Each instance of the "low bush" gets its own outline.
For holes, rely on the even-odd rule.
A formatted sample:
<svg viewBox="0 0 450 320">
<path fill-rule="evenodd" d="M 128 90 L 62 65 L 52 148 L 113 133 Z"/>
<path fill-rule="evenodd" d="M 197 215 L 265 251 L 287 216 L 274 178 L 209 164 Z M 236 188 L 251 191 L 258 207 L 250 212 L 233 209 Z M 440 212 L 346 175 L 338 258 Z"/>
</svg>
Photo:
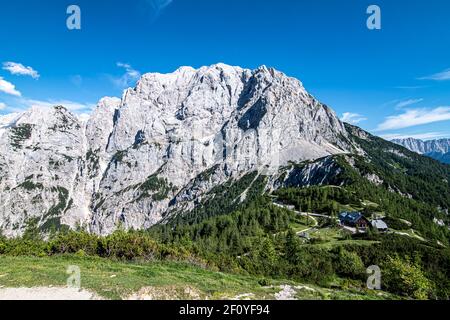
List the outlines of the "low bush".
<svg viewBox="0 0 450 320">
<path fill-rule="evenodd" d="M 124 231 L 118 231 L 110 235 L 103 237 L 82 231 L 67 231 L 69 232 L 59 233 L 47 241 L 40 239 L 16 238 L 12 239 L 0 238 L 0 254 L 15 256 L 48 256 L 66 254 L 74 254 L 80 256 L 96 256 L 106 258 L 112 258 L 120 260 L 140 260 L 144 261 L 161 260 L 168 260 L 187 261 L 202 266 L 207 265 L 204 261 L 183 248 L 159 243 L 150 236 L 144 232 Z"/>
</svg>

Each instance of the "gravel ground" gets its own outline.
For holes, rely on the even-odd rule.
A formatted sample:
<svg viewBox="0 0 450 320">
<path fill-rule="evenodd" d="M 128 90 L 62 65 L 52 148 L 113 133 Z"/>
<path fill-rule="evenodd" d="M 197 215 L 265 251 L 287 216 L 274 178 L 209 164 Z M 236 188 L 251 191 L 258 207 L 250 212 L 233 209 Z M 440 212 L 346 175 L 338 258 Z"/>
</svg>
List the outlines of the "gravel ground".
<svg viewBox="0 0 450 320">
<path fill-rule="evenodd" d="M 34 288 L 0 288 L 0 300 L 97 300 L 100 298 L 94 294 L 85 290 L 81 290 L 74 288 L 43 287 L 38 287 Z"/>
</svg>

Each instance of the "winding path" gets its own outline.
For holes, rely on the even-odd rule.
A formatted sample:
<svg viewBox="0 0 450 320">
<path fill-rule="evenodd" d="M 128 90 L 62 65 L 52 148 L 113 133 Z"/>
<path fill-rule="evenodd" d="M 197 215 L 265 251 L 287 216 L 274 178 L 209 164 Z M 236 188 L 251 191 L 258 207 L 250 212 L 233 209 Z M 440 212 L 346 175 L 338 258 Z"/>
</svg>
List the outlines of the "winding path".
<svg viewBox="0 0 450 320">
<path fill-rule="evenodd" d="M 331 218 L 328 216 L 318 214 L 302 212 L 300 212 L 294 209 L 294 210 L 285 205 L 275 202 L 272 203 L 277 206 L 291 211 L 297 214 L 298 215 L 305 217 L 310 218 L 314 221 L 314 225 L 306 229 L 298 231 L 296 234 L 299 235 L 302 233 L 309 231 L 313 229 L 318 226 L 318 222 L 316 218 L 316 217 L 320 217 Z"/>
</svg>

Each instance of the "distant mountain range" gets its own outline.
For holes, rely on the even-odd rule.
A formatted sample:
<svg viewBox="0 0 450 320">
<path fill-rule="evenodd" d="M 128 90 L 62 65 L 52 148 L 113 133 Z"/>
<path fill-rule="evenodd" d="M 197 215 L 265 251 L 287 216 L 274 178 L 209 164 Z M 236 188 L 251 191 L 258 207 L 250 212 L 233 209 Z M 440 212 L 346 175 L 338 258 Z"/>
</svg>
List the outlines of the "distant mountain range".
<svg viewBox="0 0 450 320">
<path fill-rule="evenodd" d="M 422 140 L 411 138 L 407 138 L 403 139 L 396 139 L 391 141 L 395 143 L 403 146 L 414 152 L 433 158 L 444 163 L 450 164 L 450 139 L 444 139 L 424 141 Z"/>
</svg>

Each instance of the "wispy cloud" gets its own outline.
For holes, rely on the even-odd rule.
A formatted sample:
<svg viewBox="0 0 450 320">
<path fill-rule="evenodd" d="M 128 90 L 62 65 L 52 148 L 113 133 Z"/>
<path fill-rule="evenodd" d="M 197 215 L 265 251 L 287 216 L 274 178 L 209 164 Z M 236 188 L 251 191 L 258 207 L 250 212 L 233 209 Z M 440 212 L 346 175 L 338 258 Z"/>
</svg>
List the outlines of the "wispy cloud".
<svg viewBox="0 0 450 320">
<path fill-rule="evenodd" d="M 424 99 L 420 98 L 422 99 L 410 99 L 398 102 L 396 105 L 397 108 L 402 108 L 415 104 L 422 102 Z"/>
<path fill-rule="evenodd" d="M 152 23 L 156 21 L 169 6 L 170 5 L 175 1 L 173 0 L 139 0 L 137 2 L 139 10 L 140 13 L 143 14 L 148 21 Z"/>
<path fill-rule="evenodd" d="M 424 140 L 430 140 L 443 138 L 450 137 L 450 133 L 436 132 L 424 132 L 426 133 L 405 134 L 397 134 L 399 133 L 387 134 L 381 135 L 380 137 L 386 140 L 403 139 L 411 138 L 415 139 Z"/>
<path fill-rule="evenodd" d="M 111 77 L 112 82 L 118 87 L 120 88 L 124 88 L 129 87 L 134 85 L 137 80 L 141 77 L 141 73 L 133 68 L 130 64 L 126 63 L 118 62 L 117 65 L 119 67 L 125 69 L 125 74 L 124 74 L 120 77 Z"/>
<path fill-rule="evenodd" d="M 31 108 L 52 108 L 55 106 L 63 106 L 75 114 L 79 115 L 83 113 L 90 114 L 97 104 L 93 103 L 83 102 L 74 101 L 66 99 L 52 99 L 42 100 L 25 97 L 14 97 L 4 101 L 7 103 L 0 103 L 0 110 L 4 110 L 8 113 L 21 113 Z"/>
<path fill-rule="evenodd" d="M 159 13 L 160 11 L 164 9 L 174 1 L 172 0 L 145 0 L 150 6 L 153 10 Z"/>
<path fill-rule="evenodd" d="M 152 20 L 157 18 L 162 12 L 162 11 L 170 5 L 173 1 L 174 0 L 144 0 L 150 11 Z"/>
<path fill-rule="evenodd" d="M 96 104 L 75 102 L 68 100 L 46 100 L 46 101 L 30 99 L 24 99 L 22 102 L 26 108 L 36 107 L 41 108 L 49 108 L 60 105 L 75 113 L 83 113 L 90 112 Z"/>
<path fill-rule="evenodd" d="M 87 122 L 90 118 L 92 116 L 88 113 L 84 113 L 80 114 L 77 114 L 78 119 L 83 122 Z"/>
<path fill-rule="evenodd" d="M 15 96 L 21 96 L 21 93 L 17 90 L 13 84 L 5 80 L 3 79 L 5 78 L 0 77 L 0 92 Z"/>
<path fill-rule="evenodd" d="M 363 121 L 366 121 L 367 119 L 367 118 L 357 113 L 345 112 L 342 117 L 341 120 L 341 121 L 352 124 L 357 124 Z"/>
<path fill-rule="evenodd" d="M 40 76 L 38 72 L 31 67 L 29 66 L 24 66 L 24 65 L 20 63 L 10 62 L 4 62 L 3 65 L 3 69 L 8 71 L 12 74 L 14 75 L 29 76 L 37 80 Z"/>
<path fill-rule="evenodd" d="M 450 69 L 448 69 L 441 72 L 431 75 L 419 78 L 419 80 L 430 80 L 441 81 L 450 80 Z"/>
<path fill-rule="evenodd" d="M 376 131 L 382 131 L 393 130 L 411 127 L 421 125 L 449 120 L 450 120 L 450 107 L 444 106 L 431 109 L 424 108 L 416 109 L 410 109 L 401 114 L 392 116 L 386 118 L 384 122 L 377 127 Z"/>
<path fill-rule="evenodd" d="M 393 88 L 396 88 L 394 89 L 410 90 L 414 90 L 426 88 L 428 86 L 397 86 Z"/>
</svg>

